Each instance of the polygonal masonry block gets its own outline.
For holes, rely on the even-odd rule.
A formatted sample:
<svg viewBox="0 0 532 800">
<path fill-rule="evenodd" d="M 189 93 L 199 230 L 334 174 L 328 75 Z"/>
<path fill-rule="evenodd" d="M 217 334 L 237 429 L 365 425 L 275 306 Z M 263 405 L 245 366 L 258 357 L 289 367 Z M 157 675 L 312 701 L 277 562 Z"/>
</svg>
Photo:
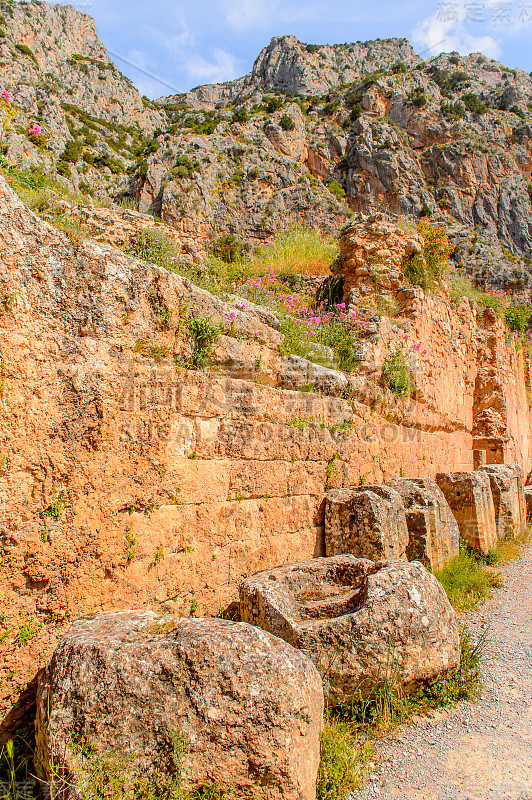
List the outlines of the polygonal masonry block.
<svg viewBox="0 0 532 800">
<path fill-rule="evenodd" d="M 483 466 L 479 469 L 488 474 L 490 482 L 495 511 L 498 539 L 507 536 L 513 537 L 526 523 L 526 505 L 524 493 L 524 474 L 522 468 L 518 465 L 508 465 L 496 464 Z"/>
<path fill-rule="evenodd" d="M 457 523 L 442 492 L 435 481 L 425 476 L 415 478 L 399 478 L 388 481 L 387 484 L 401 495 L 404 505 L 409 536 L 409 542 L 406 553 L 408 560 L 419 560 L 430 567 L 433 572 L 441 568 L 453 556 L 459 553 L 459 531 Z"/>
<path fill-rule="evenodd" d="M 456 615 L 443 588 L 432 574 L 419 562 L 374 562 L 349 555 L 319 558 L 262 572 L 245 579 L 240 586 L 240 603 L 242 618 L 284 639 L 305 652 L 317 666 L 322 676 L 329 702 L 340 703 L 362 695 L 369 698 L 387 678 L 408 693 L 423 684 L 432 684 L 460 664 L 460 641 Z"/>
<path fill-rule="evenodd" d="M 465 472 L 459 472 L 437 473 L 436 481 L 444 495 L 458 524 L 461 538 L 475 551 L 485 555 L 494 547 L 497 541 L 497 528 L 489 475 L 485 471 Z"/>
<path fill-rule="evenodd" d="M 329 491 L 326 499 L 325 520 L 325 551 L 327 556 L 346 554 L 352 554 L 360 558 L 376 559 L 406 559 L 409 537 L 403 501 L 398 492 L 388 486 L 376 485 L 363 485 L 365 486 L 342 488 Z"/>
<path fill-rule="evenodd" d="M 281 639 L 250 625 L 218 619 L 185 619 L 141 611 L 104 612 L 75 622 L 61 639 L 38 683 L 35 760 L 38 770 L 52 780 L 55 775 L 70 775 L 62 797 L 80 797 L 79 787 L 92 772 L 75 745 L 84 739 L 102 762 L 112 759 L 127 768 L 129 779 L 146 781 L 153 791 L 175 773 L 177 756 L 172 746 L 177 735 L 181 740 L 182 755 L 181 780 L 185 790 L 213 782 L 240 788 L 245 795 L 264 800 L 315 800 L 324 699 L 321 678 L 308 657 Z"/>
</svg>

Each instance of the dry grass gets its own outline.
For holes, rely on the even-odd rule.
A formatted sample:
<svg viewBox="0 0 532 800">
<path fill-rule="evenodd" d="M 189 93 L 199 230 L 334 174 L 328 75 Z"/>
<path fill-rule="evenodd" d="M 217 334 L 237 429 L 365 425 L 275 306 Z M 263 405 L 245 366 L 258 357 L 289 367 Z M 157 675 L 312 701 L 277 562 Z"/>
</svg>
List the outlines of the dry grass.
<svg viewBox="0 0 532 800">
<path fill-rule="evenodd" d="M 523 529 L 514 534 L 512 533 L 499 540 L 495 549 L 491 555 L 490 563 L 501 564 L 505 564 L 519 557 L 523 551 L 524 547 L 532 541 L 532 525 L 526 525 Z"/>
<path fill-rule="evenodd" d="M 324 276 L 330 274 L 330 267 L 338 256 L 339 252 L 338 241 L 331 237 L 323 237 L 318 229 L 304 226 L 292 225 L 271 244 L 263 248 L 257 248 L 253 256 L 253 264 L 257 267 L 268 267 L 277 274 L 299 274 L 309 276 Z"/>
</svg>

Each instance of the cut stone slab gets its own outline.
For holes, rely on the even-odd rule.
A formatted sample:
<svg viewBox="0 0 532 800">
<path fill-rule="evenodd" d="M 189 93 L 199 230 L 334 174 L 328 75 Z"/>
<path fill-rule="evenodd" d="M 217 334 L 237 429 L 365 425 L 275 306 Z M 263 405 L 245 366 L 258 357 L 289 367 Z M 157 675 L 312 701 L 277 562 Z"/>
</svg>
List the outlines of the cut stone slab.
<svg viewBox="0 0 532 800">
<path fill-rule="evenodd" d="M 475 551 L 485 555 L 494 547 L 497 541 L 497 529 L 494 506 L 489 476 L 485 471 L 442 472 L 436 475 L 436 481 L 444 495 L 458 524 L 461 538 Z"/>
<path fill-rule="evenodd" d="M 317 666 L 324 679 L 326 693 L 331 703 L 340 703 L 362 695 L 369 698 L 384 679 L 394 676 L 398 686 L 408 693 L 423 684 L 431 684 L 460 665 L 460 645 L 457 619 L 443 588 L 433 575 L 419 562 L 375 562 L 350 555 L 340 555 L 279 567 L 256 574 L 244 580 L 240 586 L 241 615 L 245 621 L 265 629 L 304 651 Z"/>
<path fill-rule="evenodd" d="M 387 485 L 396 491 L 401 495 L 405 511 L 409 537 L 409 542 L 406 552 L 408 560 L 419 560 L 430 568 L 433 572 L 443 567 L 448 560 L 459 552 L 459 532 L 458 525 L 442 492 L 435 481 L 427 477 L 416 477 L 412 478 L 399 478 L 387 481 Z"/>
<path fill-rule="evenodd" d="M 388 486 L 376 485 L 363 485 L 365 486 L 342 488 L 329 491 L 326 499 L 325 518 L 325 551 L 327 556 L 349 554 L 374 560 L 383 559 L 406 559 L 406 552 L 409 542 L 409 536 L 403 501 L 399 493 Z"/>
<path fill-rule="evenodd" d="M 525 496 L 526 509 L 527 521 L 532 521 L 532 486 L 526 486 L 524 490 Z"/>
<path fill-rule="evenodd" d="M 218 782 L 244 790 L 261 799 L 315 800 L 315 785 L 320 756 L 319 736 L 322 728 L 323 692 L 320 676 L 307 656 L 275 636 L 246 624 L 217 619 L 185 619 L 138 611 L 106 612 L 76 621 L 61 639 L 38 684 L 36 730 L 36 766 L 50 778 L 51 764 L 71 771 L 76 776 L 73 734 L 87 738 L 99 758 L 108 753 L 119 756 L 121 763 L 127 763 L 132 774 L 150 780 L 154 785 L 175 769 L 170 738 L 179 731 L 184 740 L 183 788 L 194 788 L 203 782 Z"/>
<path fill-rule="evenodd" d="M 496 517 L 498 539 L 508 536 L 513 537 L 526 523 L 526 505 L 524 493 L 524 474 L 522 468 L 518 465 L 506 465 L 499 464 L 482 466 L 481 471 L 486 472 L 489 476 Z"/>
<path fill-rule="evenodd" d="M 279 376 L 279 385 L 285 389 L 299 390 L 303 387 L 312 386 L 314 391 L 331 396 L 341 397 L 347 388 L 348 380 L 342 372 L 316 364 L 306 359 L 294 355 L 290 355 L 283 359 L 281 372 Z M 327 353 L 319 353 L 323 357 Z M 317 343 L 316 348 L 321 347 Z M 331 351 L 331 356 L 335 355 Z"/>
</svg>

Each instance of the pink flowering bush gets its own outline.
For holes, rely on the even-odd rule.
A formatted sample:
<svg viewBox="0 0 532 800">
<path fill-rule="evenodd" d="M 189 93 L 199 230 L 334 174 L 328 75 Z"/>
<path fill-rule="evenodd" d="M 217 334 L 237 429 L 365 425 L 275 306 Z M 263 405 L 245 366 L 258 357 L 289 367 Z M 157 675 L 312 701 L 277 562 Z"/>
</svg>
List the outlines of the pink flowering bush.
<svg viewBox="0 0 532 800">
<path fill-rule="evenodd" d="M 0 155 L 6 155 L 9 145 L 4 143 L 4 139 L 5 133 L 11 129 L 11 124 L 16 114 L 16 110 L 12 105 L 12 99 L 10 93 L 4 88 L 0 93 Z"/>
<path fill-rule="evenodd" d="M 281 323 L 281 330 L 284 335 L 283 349 L 285 353 L 301 356 L 313 361 L 349 371 L 355 369 L 359 360 L 356 346 L 361 334 L 367 330 L 370 324 L 371 315 L 354 308 L 346 309 L 345 303 L 340 303 L 332 307 L 326 307 L 324 303 L 314 308 L 302 297 L 292 292 L 289 287 L 272 273 L 241 280 L 237 286 L 237 292 L 255 303 L 268 307 L 276 313 Z M 331 360 L 330 351 L 334 354 Z"/>
<path fill-rule="evenodd" d="M 42 133 L 41 127 L 38 123 L 33 123 L 28 132 L 29 137 L 34 141 L 39 141 Z"/>
</svg>

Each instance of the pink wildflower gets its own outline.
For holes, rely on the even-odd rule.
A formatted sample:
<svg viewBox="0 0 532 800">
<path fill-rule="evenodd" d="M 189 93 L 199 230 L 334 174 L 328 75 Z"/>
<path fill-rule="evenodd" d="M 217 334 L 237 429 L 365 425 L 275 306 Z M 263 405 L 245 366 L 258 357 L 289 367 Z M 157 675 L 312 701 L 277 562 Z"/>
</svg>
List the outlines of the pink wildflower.
<svg viewBox="0 0 532 800">
<path fill-rule="evenodd" d="M 8 105 L 11 101 L 11 96 L 9 92 L 5 89 L 0 93 L 0 98 Z"/>
<path fill-rule="evenodd" d="M 234 323 L 236 320 L 236 313 L 233 311 L 232 310 L 229 314 L 229 318 L 232 323 Z"/>
<path fill-rule="evenodd" d="M 34 122 L 32 126 L 29 130 L 29 135 L 38 138 L 41 136 L 41 132 L 42 132 L 41 126 Z"/>
<path fill-rule="evenodd" d="M 427 353 L 427 349 L 425 349 L 422 351 L 422 355 L 426 355 Z"/>
</svg>

